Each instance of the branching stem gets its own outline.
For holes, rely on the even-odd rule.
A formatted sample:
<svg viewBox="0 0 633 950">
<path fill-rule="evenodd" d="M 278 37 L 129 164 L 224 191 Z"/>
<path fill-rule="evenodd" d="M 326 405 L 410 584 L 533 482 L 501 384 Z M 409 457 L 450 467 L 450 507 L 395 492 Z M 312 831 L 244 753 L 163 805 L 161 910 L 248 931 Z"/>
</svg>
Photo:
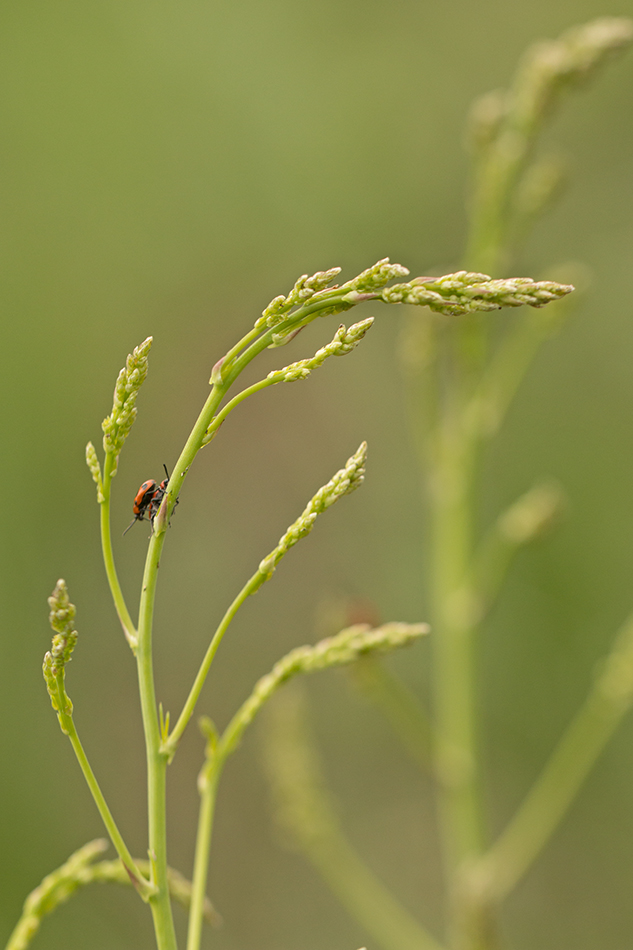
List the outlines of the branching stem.
<svg viewBox="0 0 633 950">
<path fill-rule="evenodd" d="M 181 737 L 191 717 L 218 648 L 224 635 L 237 612 L 249 595 L 255 591 L 260 583 L 260 576 L 258 572 L 244 586 L 225 613 L 212 638 L 182 711 L 171 733 L 162 746 L 162 751 L 170 760 L 173 756 Z"/>
</svg>

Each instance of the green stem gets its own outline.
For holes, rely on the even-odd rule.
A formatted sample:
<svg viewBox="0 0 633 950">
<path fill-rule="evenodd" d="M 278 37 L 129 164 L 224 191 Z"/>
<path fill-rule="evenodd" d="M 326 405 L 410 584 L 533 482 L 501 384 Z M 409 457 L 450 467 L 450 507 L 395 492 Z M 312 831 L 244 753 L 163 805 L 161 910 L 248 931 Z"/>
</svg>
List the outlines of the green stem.
<svg viewBox="0 0 633 950">
<path fill-rule="evenodd" d="M 211 762 L 205 764 L 199 778 L 199 788 L 201 797 L 192 883 L 192 889 L 186 950 L 199 950 L 205 909 L 207 876 L 217 789 L 221 768 Z"/>
<path fill-rule="evenodd" d="M 101 490 L 103 500 L 100 504 L 101 543 L 104 562 L 107 577 L 114 604 L 126 638 L 131 648 L 135 652 L 137 641 L 136 630 L 127 607 L 120 585 L 114 561 L 111 532 L 110 515 L 110 499 L 112 479 L 112 471 L 115 461 L 111 454 L 106 454 Z"/>
<path fill-rule="evenodd" d="M 472 621 L 469 584 L 472 556 L 472 493 L 477 443 L 465 429 L 463 412 L 464 394 L 460 391 L 461 381 L 459 377 L 453 381 L 454 389 L 448 393 L 438 435 L 438 454 L 431 481 L 432 537 L 434 682 L 436 725 L 435 770 L 438 784 L 440 827 L 449 899 L 450 945 L 455 950 L 489 950 L 493 946 L 490 923 L 468 899 L 463 887 L 465 871 L 481 856 L 483 848 L 482 808 L 479 790 L 475 672 L 475 626 Z"/>
<path fill-rule="evenodd" d="M 62 729 L 68 736 L 85 779 L 105 826 L 109 836 L 132 882 L 144 900 L 151 899 L 153 888 L 149 881 L 144 878 L 125 843 L 107 804 L 84 750 L 77 733 L 72 716 L 65 712 L 60 711 L 59 716 Z M 58 677 L 58 684 L 60 688 L 60 697 L 66 696 L 62 678 Z"/>
<path fill-rule="evenodd" d="M 442 945 L 430 934 L 398 903 L 341 836 L 330 834 L 327 840 L 314 839 L 304 846 L 311 859 L 340 901 L 385 950 L 443 950 Z"/>
<path fill-rule="evenodd" d="M 446 865 L 450 876 L 454 876 L 465 861 L 473 858 L 480 851 L 481 835 L 476 787 L 476 746 L 474 730 L 473 661 L 472 630 L 465 615 L 462 600 L 470 556 L 470 525 L 468 461 L 455 445 L 445 456 L 438 469 L 433 516 L 434 610 L 435 686 L 437 725 L 437 768 L 440 781 Z"/>
<path fill-rule="evenodd" d="M 633 617 L 629 617 L 621 631 L 614 648 L 586 700 L 567 729 L 538 779 L 514 817 L 491 849 L 473 869 L 473 886 L 497 903 L 511 891 L 540 853 L 572 803 L 586 777 L 633 701 Z"/>
<path fill-rule="evenodd" d="M 270 386 L 275 384 L 275 380 L 269 379 L 263 379 L 242 391 L 232 398 L 213 419 L 206 431 L 204 444 L 208 444 L 216 433 L 231 411 L 245 399 L 254 394 Z"/>
<path fill-rule="evenodd" d="M 350 309 L 359 303 L 376 298 L 378 294 L 358 294 L 347 288 L 333 288 L 331 292 L 326 295 L 320 295 L 318 300 L 314 302 L 308 302 L 294 312 L 284 320 L 283 326 L 284 334 L 297 330 L 310 323 L 324 311 L 331 311 L 333 306 L 337 308 L 336 312 Z M 223 377 L 223 383 L 227 389 L 253 358 L 273 343 L 273 337 L 280 328 L 272 327 L 263 332 L 261 336 L 255 340 L 237 357 L 233 359 L 229 373 Z"/>
<path fill-rule="evenodd" d="M 150 902 L 159 950 L 176 950 L 176 940 L 169 896 L 166 833 L 166 769 L 170 757 L 161 749 L 161 738 L 154 683 L 152 648 L 153 614 L 159 562 L 165 538 L 166 526 L 185 478 L 196 454 L 202 446 L 205 433 L 228 387 L 227 383 L 214 386 L 178 459 L 170 479 L 168 492 L 156 518 L 146 560 L 139 611 L 137 661 L 142 714 L 145 738 L 148 774 L 148 814 L 150 854 L 152 865 L 152 882 L 158 890 Z"/>
<path fill-rule="evenodd" d="M 191 717 L 218 648 L 224 635 L 237 612 L 249 595 L 257 590 L 261 583 L 261 576 L 258 571 L 244 586 L 225 613 L 213 636 L 181 713 L 171 733 L 162 746 L 162 752 L 171 759 Z"/>
<path fill-rule="evenodd" d="M 160 752 L 160 735 L 155 693 L 152 654 L 152 625 L 158 563 L 165 535 L 159 534 L 151 537 L 144 575 L 139 613 L 137 660 L 142 715 L 146 745 L 148 794 L 149 851 L 152 870 L 152 881 L 157 891 L 150 901 L 153 917 L 158 950 L 177 950 L 169 891 L 167 869 L 166 819 L 166 780 L 167 758 Z"/>
</svg>

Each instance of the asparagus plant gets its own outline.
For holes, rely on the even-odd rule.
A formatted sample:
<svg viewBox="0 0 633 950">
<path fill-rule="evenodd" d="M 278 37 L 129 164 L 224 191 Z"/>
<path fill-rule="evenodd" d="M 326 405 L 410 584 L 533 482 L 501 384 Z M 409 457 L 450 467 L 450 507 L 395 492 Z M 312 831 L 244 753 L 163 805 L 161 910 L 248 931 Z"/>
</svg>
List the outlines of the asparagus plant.
<svg viewBox="0 0 633 950">
<path fill-rule="evenodd" d="M 229 605 L 208 646 L 186 700 L 174 723 L 157 700 L 152 645 L 158 567 L 170 519 L 196 455 L 215 438 L 230 413 L 246 398 L 270 386 L 305 379 L 329 357 L 349 354 L 361 341 L 373 323 L 371 316 L 349 327 L 339 326 L 332 340 L 312 356 L 289 364 L 229 397 L 229 392 L 245 368 L 264 350 L 289 345 L 301 329 L 319 317 L 340 313 L 363 303 L 410 303 L 449 317 L 526 304 L 537 309 L 573 291 L 572 285 L 526 279 L 494 280 L 484 274 L 462 271 L 439 278 L 423 277 L 403 282 L 409 271 L 385 258 L 350 281 L 335 285 L 339 267 L 299 278 L 290 292 L 272 300 L 245 335 L 213 366 L 208 396 L 177 461 L 163 486 L 143 485 L 138 515 L 149 514 L 151 528 L 136 623 L 127 605 L 116 569 L 110 522 L 112 488 L 121 453 L 137 415 L 137 398 L 147 374 L 151 337 L 132 351 L 116 381 L 112 410 L 103 423 L 103 462 L 91 442 L 86 449 L 86 462 L 96 484 L 105 571 L 118 618 L 137 665 L 147 764 L 148 862 L 133 858 L 109 809 L 78 734 L 73 706 L 66 689 L 66 668 L 77 642 L 74 610 L 64 580 L 59 580 L 49 601 L 53 643 L 43 662 L 45 681 L 63 733 L 68 736 L 106 830 L 118 854 L 119 864 L 95 860 L 104 848 L 98 840 L 79 850 L 28 897 L 23 914 L 7 944 L 7 950 L 21 950 L 28 945 L 44 916 L 85 882 L 102 880 L 130 883 L 151 911 L 158 950 L 176 950 L 177 942 L 172 913 L 172 897 L 189 904 L 188 950 L 199 950 L 203 918 L 214 915 L 205 894 L 216 790 L 225 762 L 238 746 L 243 733 L 263 705 L 284 681 L 296 676 L 357 661 L 360 657 L 404 647 L 428 632 L 427 624 L 390 623 L 377 628 L 357 624 L 314 646 L 295 649 L 262 678 L 221 734 L 206 716 L 200 723 L 206 742 L 206 758 L 199 777 L 200 812 L 191 885 L 167 863 L 166 773 L 195 710 L 205 681 L 222 640 L 241 605 L 271 578 L 281 559 L 312 530 L 319 515 L 363 483 L 367 446 L 364 442 L 343 467 L 313 497 Z"/>
</svg>

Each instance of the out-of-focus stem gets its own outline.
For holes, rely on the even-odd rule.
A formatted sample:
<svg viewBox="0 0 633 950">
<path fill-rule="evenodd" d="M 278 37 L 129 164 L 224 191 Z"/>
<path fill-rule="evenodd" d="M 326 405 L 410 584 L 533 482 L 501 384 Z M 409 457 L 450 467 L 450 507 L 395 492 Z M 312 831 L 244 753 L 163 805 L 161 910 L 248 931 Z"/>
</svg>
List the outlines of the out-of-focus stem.
<svg viewBox="0 0 633 950">
<path fill-rule="evenodd" d="M 612 651 L 584 703 L 566 730 L 539 777 L 517 812 L 491 849 L 472 870 L 472 885 L 474 892 L 483 894 L 485 899 L 496 903 L 509 894 L 540 853 L 572 803 L 586 777 L 633 701 L 633 615 L 623 626 Z"/>
<path fill-rule="evenodd" d="M 426 435 L 434 450 L 427 455 L 425 479 L 431 522 L 430 557 L 432 616 L 432 674 L 434 739 L 433 770 L 437 783 L 440 835 L 448 900 L 448 940 L 451 950 L 492 950 L 494 944 L 489 918 L 481 915 L 464 890 L 464 872 L 483 852 L 483 821 L 478 772 L 476 681 L 476 647 L 477 619 L 473 612 L 473 488 L 480 431 L 467 424 L 466 408 L 472 396 L 476 358 L 473 333 L 482 330 L 458 323 L 446 328 L 438 342 L 436 386 L 437 415 L 433 430 Z M 424 411 L 411 424 L 425 425 Z"/>
<path fill-rule="evenodd" d="M 462 931 L 465 926 L 460 901 L 461 876 L 464 868 L 482 853 L 482 825 L 477 772 L 476 724 L 473 629 L 464 602 L 465 588 L 471 555 L 471 484 L 472 458 L 456 420 L 444 418 L 439 464 L 433 475 L 434 484 L 432 500 L 433 535 L 432 543 L 434 684 L 436 724 L 435 772 L 438 782 L 441 833 L 452 917 L 452 946 L 459 950 L 472 946 Z"/>
</svg>

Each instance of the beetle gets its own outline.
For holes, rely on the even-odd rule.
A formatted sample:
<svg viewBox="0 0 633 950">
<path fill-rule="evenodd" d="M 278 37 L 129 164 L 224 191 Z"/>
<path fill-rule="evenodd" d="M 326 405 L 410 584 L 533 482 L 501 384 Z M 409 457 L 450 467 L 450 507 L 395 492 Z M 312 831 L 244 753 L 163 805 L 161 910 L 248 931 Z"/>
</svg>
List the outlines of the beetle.
<svg viewBox="0 0 633 950">
<path fill-rule="evenodd" d="M 163 464 L 166 476 L 158 485 L 154 479 L 150 479 L 142 483 L 134 499 L 133 508 L 134 518 L 125 530 L 123 534 L 125 535 L 135 522 L 145 520 L 145 514 L 148 514 L 148 520 L 153 521 L 159 509 L 168 487 L 170 476 L 165 464 Z M 176 506 L 179 500 L 176 500 Z"/>
<path fill-rule="evenodd" d="M 124 532 L 124 535 L 129 530 L 136 521 L 144 521 L 146 511 L 152 519 L 152 510 L 155 498 L 160 489 L 154 479 L 150 479 L 142 483 L 134 499 L 133 508 L 134 518 Z"/>
</svg>

